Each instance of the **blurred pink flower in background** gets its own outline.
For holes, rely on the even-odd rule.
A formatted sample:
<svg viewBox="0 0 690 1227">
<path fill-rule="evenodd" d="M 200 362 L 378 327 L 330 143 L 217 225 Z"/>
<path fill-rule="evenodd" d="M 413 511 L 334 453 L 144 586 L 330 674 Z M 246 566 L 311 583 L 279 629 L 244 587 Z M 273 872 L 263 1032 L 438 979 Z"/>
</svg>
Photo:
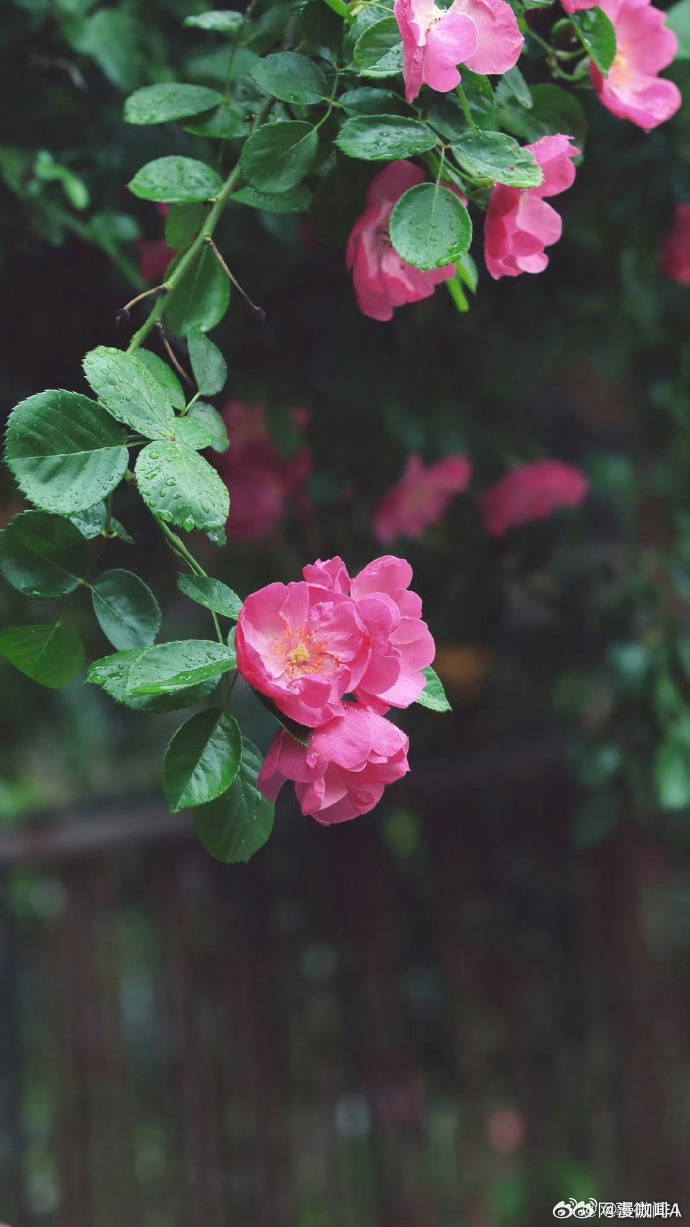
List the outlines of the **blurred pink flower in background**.
<svg viewBox="0 0 690 1227">
<path fill-rule="evenodd" d="M 532 521 L 548 518 L 556 508 L 581 505 L 589 489 L 587 478 L 578 468 L 558 461 L 542 460 L 513 469 L 481 496 L 479 500 L 480 513 L 487 533 L 495 537 L 502 537 L 511 529 Z"/>
<path fill-rule="evenodd" d="M 426 177 L 423 169 L 406 160 L 389 164 L 372 180 L 367 193 L 365 210 L 353 227 L 348 241 L 346 257 L 347 268 L 353 270 L 353 283 L 359 307 L 364 314 L 379 321 L 391 320 L 395 308 L 430 297 L 439 283 L 454 277 L 455 265 L 426 272 L 420 271 L 404 261 L 393 248 L 389 232 L 389 223 L 394 206 L 406 191 L 424 181 Z"/>
<path fill-rule="evenodd" d="M 674 224 L 663 245 L 660 262 L 660 269 L 661 273 L 684 287 L 690 286 L 690 203 L 678 203 L 676 207 Z"/>
<path fill-rule="evenodd" d="M 678 49 L 678 41 L 675 34 L 666 27 L 666 14 L 652 5 L 649 0 L 601 0 L 600 7 L 613 23 L 616 32 L 617 48 L 615 59 L 606 78 L 593 63 L 589 65 L 593 85 L 603 105 L 619 118 L 627 119 L 648 131 L 669 119 L 681 106 L 682 96 L 674 82 L 657 77 L 660 71 L 672 63 Z"/>
<path fill-rule="evenodd" d="M 248 405 L 233 399 L 222 412 L 230 439 L 230 449 L 214 461 L 219 472 L 229 488 L 231 501 L 227 532 L 229 539 L 239 541 L 252 540 L 265 534 L 280 524 L 284 516 L 286 500 L 299 492 L 312 470 L 311 450 L 306 446 L 301 447 L 288 459 L 280 455 L 272 439 L 265 408 L 258 404 Z M 297 408 L 286 410 L 299 430 L 304 432 L 309 420 L 306 411 Z"/>
<path fill-rule="evenodd" d="M 163 281 L 169 265 L 176 253 L 169 245 L 164 236 L 158 239 L 139 239 L 137 245 L 140 272 L 145 281 L 157 284 Z M 170 208 L 168 204 L 157 204 L 156 208 L 161 218 L 166 218 Z"/>
<path fill-rule="evenodd" d="M 438 522 L 446 512 L 454 496 L 465 489 L 471 477 L 471 464 L 465 455 L 457 454 L 425 467 L 420 456 L 415 452 L 409 456 L 403 475 L 399 481 L 379 502 L 374 513 L 373 534 L 383 545 L 390 542 L 397 536 L 420 538 L 427 528 Z"/>
<path fill-rule="evenodd" d="M 285 780 L 295 780 L 297 797 L 303 813 L 326 825 L 346 821 L 369 812 L 380 800 L 386 785 L 400 779 L 409 769 L 407 758 L 409 739 L 401 730 L 376 712 L 348 702 L 342 714 L 316 728 L 310 737 L 308 746 L 302 745 L 283 729 L 278 732 L 269 750 L 258 779 L 258 787 L 269 800 L 275 801 Z"/>
<path fill-rule="evenodd" d="M 547 267 L 549 260 L 544 249 L 558 240 L 563 229 L 560 215 L 542 198 L 561 193 L 571 186 L 575 178 L 575 168 L 571 161 L 580 151 L 570 143 L 572 138 L 562 134 L 544 137 L 525 148 L 532 151 L 543 172 L 543 181 L 538 187 L 523 189 L 498 184 L 493 187 L 485 222 L 485 258 L 488 271 L 496 279 L 505 275 L 516 276 L 523 272 L 538 273 Z"/>
<path fill-rule="evenodd" d="M 447 9 L 437 7 L 433 0 L 396 0 L 394 11 L 403 42 L 404 58 L 403 73 L 408 104 L 417 97 L 423 84 L 440 92 L 448 92 L 455 89 L 462 80 L 457 65 L 466 65 L 469 70 L 483 74 L 502 74 L 515 66 L 524 42 L 513 10 L 505 0 L 457 0 Z"/>
<path fill-rule="evenodd" d="M 526 1135 L 526 1122 L 523 1113 L 512 1107 L 502 1107 L 492 1112 L 487 1122 L 486 1129 L 487 1138 L 492 1148 L 500 1154 L 508 1155 L 513 1153 L 524 1143 Z"/>
</svg>

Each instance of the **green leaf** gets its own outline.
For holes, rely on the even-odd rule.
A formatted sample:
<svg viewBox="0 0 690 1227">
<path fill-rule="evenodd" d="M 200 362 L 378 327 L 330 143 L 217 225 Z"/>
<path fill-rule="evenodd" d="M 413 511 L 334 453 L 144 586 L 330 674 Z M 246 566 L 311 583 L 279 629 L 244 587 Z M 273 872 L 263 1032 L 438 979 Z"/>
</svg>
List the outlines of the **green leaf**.
<svg viewBox="0 0 690 1227">
<path fill-rule="evenodd" d="M 237 139 L 243 137 L 248 132 L 248 121 L 246 116 L 236 109 L 236 105 L 231 101 L 223 101 L 214 111 L 193 121 L 183 123 L 184 130 L 193 134 L 220 139 Z"/>
<path fill-rule="evenodd" d="M 240 158 L 240 168 L 253 185 L 272 194 L 279 194 L 296 186 L 310 170 L 316 157 L 318 142 L 317 134 L 312 125 L 301 121 L 287 121 L 263 125 L 246 140 Z"/>
<path fill-rule="evenodd" d="M 500 86 L 508 90 L 520 105 L 528 109 L 532 108 L 533 102 L 529 87 L 526 82 L 519 68 L 516 65 L 502 76 Z M 552 0 L 548 1 L 552 4 Z"/>
<path fill-rule="evenodd" d="M 353 51 L 353 65 L 360 75 L 373 78 L 385 78 L 403 71 L 403 48 L 397 21 L 393 16 L 381 19 L 369 26 L 358 39 Z"/>
<path fill-rule="evenodd" d="M 197 418 L 189 417 L 181 417 L 176 419 L 175 432 L 175 441 L 195 451 L 199 451 L 213 445 L 214 439 L 214 433 L 205 423 Z"/>
<path fill-rule="evenodd" d="M 587 118 L 582 106 L 573 93 L 551 84 L 539 84 L 531 87 L 533 108 L 528 110 L 513 100 L 501 101 L 498 108 L 502 127 L 531 143 L 546 135 L 569 133 L 579 145 L 587 133 Z"/>
<path fill-rule="evenodd" d="M 87 354 L 83 361 L 84 374 L 91 387 L 113 417 L 149 439 L 169 437 L 174 433 L 175 419 L 167 390 L 151 372 L 150 367 L 135 354 L 129 354 L 114 348 L 100 346 Z"/>
<path fill-rule="evenodd" d="M 139 363 L 143 363 L 149 373 L 165 394 L 170 404 L 176 409 L 180 410 L 184 408 L 186 403 L 185 394 L 177 377 L 165 361 L 151 351 L 141 348 L 136 351 L 136 357 Z"/>
<path fill-rule="evenodd" d="M 655 763 L 655 779 L 659 803 L 663 809 L 683 809 L 690 806 L 690 752 L 668 741 L 660 747 L 657 753 Z"/>
<path fill-rule="evenodd" d="M 495 102 L 495 96 L 489 78 L 485 75 L 473 73 L 463 65 L 462 78 L 462 89 L 472 118 L 478 127 L 484 129 L 494 129 L 497 125 Z"/>
<path fill-rule="evenodd" d="M 195 831 L 201 843 L 214 858 L 224 863 L 246 863 L 267 841 L 272 831 L 275 807 L 258 791 L 257 780 L 263 760 L 258 750 L 249 740 L 243 737 L 241 763 L 237 777 L 227 794 L 194 812 Z"/>
<path fill-rule="evenodd" d="M 187 808 L 202 806 L 216 799 L 228 790 L 237 776 L 242 754 L 242 739 L 239 726 L 233 715 L 216 708 L 208 708 L 193 715 L 175 733 L 165 752 L 163 771 L 163 788 L 173 814 Z"/>
<path fill-rule="evenodd" d="M 453 709 L 447 699 L 443 685 L 435 671 L 429 666 L 422 671 L 427 680 L 424 690 L 416 701 L 421 705 L 439 713 L 449 712 Z"/>
<path fill-rule="evenodd" d="M 342 94 L 339 100 L 342 107 L 348 114 L 380 116 L 386 114 L 392 114 L 401 115 L 405 113 L 405 104 L 393 91 L 370 86 L 359 86 Z"/>
<path fill-rule="evenodd" d="M 452 144 L 453 152 L 462 169 L 473 176 L 489 178 L 493 181 L 515 187 L 526 188 L 539 186 L 543 180 L 543 172 L 532 151 L 521 148 L 513 138 L 500 132 L 468 132 Z"/>
<path fill-rule="evenodd" d="M 391 215 L 390 234 L 394 248 L 402 258 L 414 266 L 427 271 L 451 264 L 467 252 L 472 238 L 472 225 L 467 210 L 458 197 L 448 189 L 432 183 L 422 183 L 407 191 L 398 202 Z"/>
<path fill-rule="evenodd" d="M 211 396 L 221 392 L 227 380 L 227 365 L 221 352 L 215 344 L 199 331 L 193 330 L 188 334 L 189 355 L 193 373 L 199 391 L 204 395 Z"/>
<path fill-rule="evenodd" d="M 242 13 L 234 11 L 212 11 L 186 17 L 184 21 L 184 26 L 197 28 L 207 31 L 232 34 L 237 33 L 243 23 L 244 18 Z"/>
<path fill-rule="evenodd" d="M 433 148 L 437 143 L 438 137 L 427 125 L 413 119 L 394 116 L 376 115 L 372 116 L 358 116 L 348 119 L 341 128 L 335 143 L 347 156 L 369 161 L 383 161 L 416 156 Z"/>
<path fill-rule="evenodd" d="M 220 581 L 209 577 L 180 574 L 177 581 L 179 590 L 190 599 L 220 615 L 234 620 L 238 618 L 243 606 L 242 600 L 230 588 Z"/>
<path fill-rule="evenodd" d="M 0 533 L 0 570 L 7 582 L 28 597 L 50 599 L 68 595 L 78 587 L 88 567 L 89 559 L 88 548 L 82 535 L 69 520 L 39 511 L 27 511 L 14 517 Z"/>
<path fill-rule="evenodd" d="M 679 44 L 675 59 L 680 60 L 690 59 L 690 0 L 680 0 L 666 12 L 666 26 L 677 36 Z"/>
<path fill-rule="evenodd" d="M 232 649 L 214 641 L 190 639 L 157 645 L 144 650 L 132 663 L 126 683 L 127 695 L 169 694 L 218 676 L 236 667 L 236 655 Z"/>
<path fill-rule="evenodd" d="M 141 79 L 143 67 L 142 45 L 143 41 L 143 30 L 141 22 L 137 14 L 122 7 L 112 8 L 103 8 L 78 25 L 77 32 L 71 33 L 73 26 L 68 26 L 70 42 L 80 53 L 92 56 L 110 82 L 123 91 L 134 89 Z"/>
<path fill-rule="evenodd" d="M 128 456 L 124 433 L 102 406 L 80 394 L 57 390 L 50 390 L 33 396 L 17 405 L 9 419 L 6 440 L 6 460 L 24 494 L 42 509 L 68 515 L 91 507 L 106 496 L 119 484 L 127 468 Z"/>
<path fill-rule="evenodd" d="M 94 612 L 103 632 L 116 649 L 123 650 L 146 647 L 154 643 L 161 626 L 161 612 L 156 598 L 144 581 L 130 571 L 115 569 L 100 575 L 92 584 L 92 597 Z"/>
<path fill-rule="evenodd" d="M 224 316 L 230 301 L 230 283 L 227 275 L 210 249 L 206 246 L 199 256 L 186 271 L 178 284 L 169 296 L 166 306 L 166 320 L 178 335 L 186 337 L 191 330 L 196 329 L 205 332 L 216 326 Z"/>
<path fill-rule="evenodd" d="M 344 19 L 349 23 L 352 23 L 356 20 L 343 0 L 325 0 L 325 2 L 331 10 Z"/>
<path fill-rule="evenodd" d="M 583 11 L 570 14 L 570 20 L 575 28 L 586 51 L 602 73 L 607 76 L 615 58 L 617 47 L 615 29 L 610 19 L 600 6 Z"/>
<path fill-rule="evenodd" d="M 111 516 L 108 523 L 108 511 L 106 503 L 102 501 L 90 508 L 69 517 L 70 522 L 74 525 L 85 539 L 91 540 L 101 535 L 108 537 L 121 539 L 133 545 L 133 538 L 116 518 Z"/>
<path fill-rule="evenodd" d="M 199 233 L 208 215 L 208 206 L 202 203 L 178 204 L 172 205 L 166 219 L 165 230 L 165 238 L 168 243 L 175 251 L 179 251 L 190 244 Z"/>
<path fill-rule="evenodd" d="M 286 51 L 276 53 L 263 58 L 255 65 L 250 74 L 264 92 L 285 102 L 300 105 L 315 105 L 328 95 L 328 86 L 324 75 L 320 68 L 307 57 L 295 52 Z"/>
<path fill-rule="evenodd" d="M 222 181 L 216 171 L 201 161 L 176 155 L 170 155 L 150 162 L 140 169 L 128 185 L 131 192 L 138 197 L 154 202 L 175 203 L 199 202 L 214 198 L 221 191 Z"/>
<path fill-rule="evenodd" d="M 59 624 L 51 626 L 38 625 L 11 629 L 0 633 L 0 654 L 23 673 L 32 679 L 52 689 L 58 689 L 68 684 L 79 674 L 84 664 L 84 651 L 82 643 L 75 631 Z"/>
<path fill-rule="evenodd" d="M 135 473 L 142 498 L 153 512 L 166 522 L 177 525 L 188 531 L 198 528 L 205 531 L 224 528 L 229 512 L 229 496 L 227 488 L 212 466 L 195 451 L 176 441 L 152 442 L 140 452 L 135 468 Z"/>
<path fill-rule="evenodd" d="M 203 86 L 172 83 L 162 83 L 143 87 L 126 99 L 124 110 L 125 122 L 138 125 L 164 123 L 199 114 L 216 106 L 222 101 L 222 95 L 216 91 Z"/>
<path fill-rule="evenodd" d="M 217 453 L 223 453 L 228 450 L 229 440 L 226 426 L 220 413 L 212 406 L 206 402 L 200 400 L 190 409 L 189 418 L 198 419 L 208 430 L 213 442 L 209 444 Z"/>
<path fill-rule="evenodd" d="M 181 709 L 198 703 L 209 697 L 217 687 L 218 676 L 189 687 L 184 687 L 170 694 L 158 695 L 132 695 L 126 690 L 131 669 L 134 663 L 142 654 L 142 650 L 130 650 L 105 657 L 93 664 L 89 670 L 87 677 L 88 682 L 101 686 L 109 696 L 119 703 L 137 711 L 157 714 Z"/>
<path fill-rule="evenodd" d="M 308 189 L 302 184 L 287 191 L 277 194 L 261 191 L 249 186 L 244 187 L 230 197 L 231 201 L 266 211 L 270 213 L 287 214 L 304 213 L 309 209 L 312 197 Z"/>
</svg>

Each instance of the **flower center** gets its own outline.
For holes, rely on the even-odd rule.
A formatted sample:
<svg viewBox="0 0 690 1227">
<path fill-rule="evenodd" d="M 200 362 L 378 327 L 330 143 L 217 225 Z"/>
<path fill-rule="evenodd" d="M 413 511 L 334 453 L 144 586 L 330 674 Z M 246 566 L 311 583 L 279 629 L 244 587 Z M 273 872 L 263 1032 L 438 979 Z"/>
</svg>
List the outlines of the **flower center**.
<svg viewBox="0 0 690 1227">
<path fill-rule="evenodd" d="M 632 77 L 628 63 L 628 56 L 619 50 L 610 69 L 610 75 L 614 75 L 620 84 L 626 84 L 630 82 Z"/>
<path fill-rule="evenodd" d="M 294 680 L 308 674 L 318 674 L 330 669 L 332 659 L 323 640 L 317 638 L 315 632 L 305 627 L 294 629 L 289 627 L 274 639 L 272 646 L 274 653 L 283 665 L 284 671 L 290 679 Z"/>
</svg>

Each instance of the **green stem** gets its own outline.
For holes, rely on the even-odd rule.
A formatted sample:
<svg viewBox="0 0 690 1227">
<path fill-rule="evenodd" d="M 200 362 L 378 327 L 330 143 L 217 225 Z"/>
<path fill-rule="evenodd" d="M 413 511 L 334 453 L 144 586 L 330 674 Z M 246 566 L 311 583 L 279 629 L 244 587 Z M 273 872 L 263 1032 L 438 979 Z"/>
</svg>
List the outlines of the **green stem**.
<svg viewBox="0 0 690 1227">
<path fill-rule="evenodd" d="M 248 25 L 254 9 L 258 0 L 251 0 L 246 10 L 241 24 L 236 31 L 231 48 L 227 69 L 224 96 L 226 102 L 229 100 L 232 77 L 232 70 L 237 52 L 240 45 L 240 41 Z"/>
<path fill-rule="evenodd" d="M 185 416 L 189 414 L 192 408 L 197 401 L 202 397 L 202 393 L 198 390 L 185 407 L 180 416 Z"/>
<path fill-rule="evenodd" d="M 157 516 L 155 518 L 170 548 L 177 554 L 187 563 L 194 574 L 203 577 L 207 577 L 207 574 L 184 544 L 182 540 L 169 528 L 168 524 Z"/>
<path fill-rule="evenodd" d="M 537 33 L 526 23 L 524 23 L 523 33 L 525 33 L 544 49 L 551 58 L 554 53 L 554 48 L 544 39 Z"/>
<path fill-rule="evenodd" d="M 161 295 L 147 319 L 138 331 L 133 336 L 126 352 L 131 353 L 140 347 L 146 338 L 165 313 L 166 305 L 172 292 L 180 282 L 212 235 L 221 217 L 228 199 L 241 176 L 239 162 L 233 169 L 223 185 L 203 226 L 166 281 L 166 292 Z M 273 105 L 273 99 L 267 99 L 262 105 L 252 126 L 252 132 L 261 124 Z"/>
<path fill-rule="evenodd" d="M 207 573 L 197 561 L 178 536 L 169 527 L 164 521 L 153 514 L 171 550 L 179 557 L 186 562 L 193 574 L 207 579 Z M 215 612 L 210 610 L 211 616 L 219 643 L 226 644 Z"/>
<path fill-rule="evenodd" d="M 456 90 L 464 114 L 467 121 L 475 132 L 480 131 L 471 113 L 467 99 L 461 85 L 458 85 Z"/>
</svg>

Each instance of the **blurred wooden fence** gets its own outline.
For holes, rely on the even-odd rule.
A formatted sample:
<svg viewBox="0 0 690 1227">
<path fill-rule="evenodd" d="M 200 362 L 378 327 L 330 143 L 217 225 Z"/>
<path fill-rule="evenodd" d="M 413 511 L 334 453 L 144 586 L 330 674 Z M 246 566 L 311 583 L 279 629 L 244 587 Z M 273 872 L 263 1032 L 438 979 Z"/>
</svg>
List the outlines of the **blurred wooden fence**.
<svg viewBox="0 0 690 1227">
<path fill-rule="evenodd" d="M 690 1112 L 687 943 L 671 939 L 679 885 L 662 848 L 630 825 L 598 850 L 574 850 L 569 833 L 569 800 L 557 750 L 476 761 L 471 767 L 441 761 L 391 793 L 392 809 L 328 831 L 284 809 L 275 839 L 249 867 L 221 868 L 197 848 L 185 824 L 150 806 L 119 807 L 0 837 L 1 928 L 0 933 L 0 1219 L 15 1227 L 525 1227 L 551 1222 L 554 1203 L 569 1196 L 677 1201 L 690 1214 L 687 1135 Z"/>
</svg>

